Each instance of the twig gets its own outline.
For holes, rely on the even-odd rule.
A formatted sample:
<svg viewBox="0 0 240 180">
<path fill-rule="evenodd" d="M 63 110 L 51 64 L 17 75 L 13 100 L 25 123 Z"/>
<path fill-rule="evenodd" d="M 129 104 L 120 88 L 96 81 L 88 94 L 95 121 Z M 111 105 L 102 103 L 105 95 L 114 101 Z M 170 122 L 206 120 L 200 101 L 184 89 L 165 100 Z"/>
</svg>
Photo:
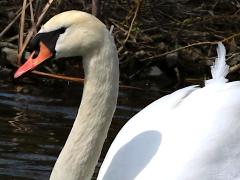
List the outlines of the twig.
<svg viewBox="0 0 240 180">
<path fill-rule="evenodd" d="M 191 47 L 196 46 L 209 44 L 213 45 L 218 43 L 220 41 L 215 41 L 211 42 L 210 41 L 207 41 L 203 42 L 199 42 L 195 43 L 185 46 L 169 51 L 161 54 L 150 57 L 145 58 L 139 61 L 142 61 L 153 60 L 167 55 L 181 50 Z M 224 40 L 220 40 L 223 42 L 229 41 L 229 40 L 234 38 L 238 36 L 240 36 L 240 33 L 235 33 L 237 34 L 234 34 L 228 37 L 223 39 Z"/>
<path fill-rule="evenodd" d="M 36 24 L 35 24 L 33 10 L 32 3 L 30 0 L 30 10 L 31 18 L 31 22 L 33 29 L 35 35 L 37 32 Z"/>
<path fill-rule="evenodd" d="M 109 29 L 110 34 L 112 34 L 114 29 L 114 25 L 111 25 L 110 30 Z"/>
<path fill-rule="evenodd" d="M 238 36 L 240 36 L 240 33 L 235 33 L 237 34 L 234 34 L 228 37 L 223 39 L 222 42 L 225 42 L 234 38 Z"/>
<path fill-rule="evenodd" d="M 167 14 L 161 11 L 157 12 L 165 16 L 170 19 L 176 23 L 181 23 L 181 21 L 179 21 L 179 20 L 174 18 L 174 17 Z"/>
<path fill-rule="evenodd" d="M 99 0 L 92 0 L 92 14 L 97 17 L 99 12 L 98 8 L 99 6 Z"/>
<path fill-rule="evenodd" d="M 0 47 L 9 47 L 10 48 L 17 49 L 17 46 L 16 45 L 9 42 L 0 42 Z"/>
<path fill-rule="evenodd" d="M 23 45 L 23 36 L 24 30 L 25 16 L 26 8 L 27 0 L 24 0 L 23 3 L 21 14 L 20 22 L 19 27 L 20 27 L 19 36 L 18 47 L 18 51 L 19 53 L 22 49 Z M 18 57 L 17 60 L 17 64 L 21 64 L 21 57 Z"/>
<path fill-rule="evenodd" d="M 72 77 L 61 75 L 47 73 L 39 71 L 34 70 L 33 72 L 32 70 L 32 73 L 38 75 L 49 78 L 53 78 L 61 80 L 73 81 L 74 82 L 80 83 L 84 83 L 84 79 L 82 78 Z M 120 88 L 134 89 L 139 90 L 144 90 L 141 88 L 132 86 L 124 85 L 119 85 Z"/>
<path fill-rule="evenodd" d="M 161 54 L 150 57 L 145 58 L 139 61 L 142 61 L 153 60 L 167 55 L 181 50 L 191 47 L 196 46 L 208 44 L 216 44 L 219 42 L 210 42 L 206 41 L 208 42 L 201 42 L 195 43 L 185 46 L 169 51 Z"/>
<path fill-rule="evenodd" d="M 0 39 L 1 39 L 3 35 L 7 32 L 16 21 L 19 17 L 21 14 L 20 12 L 10 23 L 6 26 L 0 34 Z"/>
<path fill-rule="evenodd" d="M 110 18 L 109 19 L 109 20 L 112 24 L 125 33 L 129 32 L 128 31 L 118 24 L 116 23 L 114 19 Z"/>
<path fill-rule="evenodd" d="M 36 26 L 37 24 L 37 27 L 40 25 L 45 15 L 45 14 L 53 2 L 55 0 L 48 0 L 48 1 L 42 11 L 41 15 L 39 17 Z"/>
<path fill-rule="evenodd" d="M 45 77 L 58 79 L 70 81 L 83 83 L 84 81 L 84 79 L 80 78 L 72 77 L 61 75 L 54 74 L 48 73 L 43 72 L 34 70 L 34 71 L 31 72 L 34 74 L 39 75 Z"/>
<path fill-rule="evenodd" d="M 19 35 L 17 35 L 19 34 L 15 35 L 7 39 L 5 39 L 5 42 L 10 42 L 14 41 L 18 39 Z"/>
<path fill-rule="evenodd" d="M 145 89 L 133 86 L 123 85 L 119 85 L 120 88 L 135 89 L 136 90 L 143 90 Z"/>
<path fill-rule="evenodd" d="M 240 70 L 240 64 L 237 64 L 231 67 L 230 68 L 229 73 L 233 73 Z"/>
<path fill-rule="evenodd" d="M 15 18 L 4 28 L 0 34 L 0 39 L 1 39 L 3 35 L 7 32 L 16 21 L 20 16 L 21 14 L 22 9 L 21 7 Z M 29 2 L 26 6 L 26 9 L 30 4 Z M 32 1 L 34 0 L 30 0 Z"/>
<path fill-rule="evenodd" d="M 24 51 L 26 47 L 34 33 L 34 27 L 32 27 L 28 33 L 27 37 L 26 37 L 24 42 L 23 45 L 22 49 L 21 50 L 18 55 L 18 58 L 21 58 Z M 45 14 L 50 6 L 54 0 L 49 0 L 43 9 L 41 15 L 40 15 L 36 24 L 36 28 L 40 25 L 42 21 Z"/>
<path fill-rule="evenodd" d="M 133 25 L 138 13 L 142 0 L 138 0 L 137 2 L 137 6 L 135 11 L 134 16 L 131 22 L 127 35 L 124 41 L 123 40 L 123 44 L 125 44 L 129 38 L 130 35 L 133 27 Z"/>
<path fill-rule="evenodd" d="M 142 0 L 138 0 L 137 2 L 137 6 L 135 12 L 134 11 L 134 16 L 132 20 L 129 28 L 127 32 L 126 31 L 127 35 L 121 46 L 121 47 L 118 48 L 118 53 L 119 55 L 124 48 L 124 44 L 125 45 L 129 38 L 130 37 L 134 22 L 137 16 L 137 14 L 139 10 Z M 123 30 L 122 28 L 121 30 Z"/>
</svg>

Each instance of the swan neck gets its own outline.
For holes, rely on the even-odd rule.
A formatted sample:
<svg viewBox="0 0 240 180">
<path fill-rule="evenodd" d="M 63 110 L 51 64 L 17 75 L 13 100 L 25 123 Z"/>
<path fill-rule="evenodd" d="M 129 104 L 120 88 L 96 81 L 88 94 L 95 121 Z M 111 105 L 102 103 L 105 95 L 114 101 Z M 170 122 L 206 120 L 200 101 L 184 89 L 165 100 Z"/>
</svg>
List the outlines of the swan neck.
<svg viewBox="0 0 240 180">
<path fill-rule="evenodd" d="M 113 39 L 107 31 L 106 36 L 101 46 L 83 58 L 85 78 L 83 94 L 79 110 L 71 131 L 64 147 L 61 152 L 52 172 L 50 179 L 62 179 L 75 180 L 79 179 L 84 180 L 90 179 L 93 173 L 102 149 L 103 144 L 107 136 L 107 134 L 116 105 L 117 100 L 119 79 L 118 60 L 116 48 Z"/>
</svg>

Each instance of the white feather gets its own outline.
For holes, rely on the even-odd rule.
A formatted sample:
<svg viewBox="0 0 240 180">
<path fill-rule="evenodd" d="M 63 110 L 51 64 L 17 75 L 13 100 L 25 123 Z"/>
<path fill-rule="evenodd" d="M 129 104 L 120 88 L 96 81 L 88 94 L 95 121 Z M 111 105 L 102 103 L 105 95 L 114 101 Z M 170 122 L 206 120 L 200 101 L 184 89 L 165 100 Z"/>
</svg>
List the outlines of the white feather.
<svg viewBox="0 0 240 180">
<path fill-rule="evenodd" d="M 218 45 L 217 49 L 217 53 L 218 57 L 216 58 L 215 62 L 211 68 L 212 79 L 206 81 L 205 84 L 220 83 L 224 83 L 228 82 L 228 78 L 227 80 L 226 77 L 229 71 L 229 67 L 226 63 L 226 59 L 225 58 L 226 54 L 226 50 L 222 42 L 219 42 Z"/>
</svg>

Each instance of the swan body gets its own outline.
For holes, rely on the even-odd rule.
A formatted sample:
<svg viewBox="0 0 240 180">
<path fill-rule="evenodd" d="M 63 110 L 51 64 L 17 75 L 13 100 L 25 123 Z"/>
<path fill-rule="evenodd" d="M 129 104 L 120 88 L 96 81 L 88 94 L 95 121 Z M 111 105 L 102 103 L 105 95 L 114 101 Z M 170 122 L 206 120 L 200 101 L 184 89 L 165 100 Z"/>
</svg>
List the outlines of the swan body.
<svg viewBox="0 0 240 180">
<path fill-rule="evenodd" d="M 131 180 L 135 179 L 144 180 L 240 180 L 240 174 L 240 90 L 240 81 L 227 83 L 226 76 L 228 72 L 228 67 L 225 62 L 225 47 L 219 43 L 217 60 L 211 70 L 214 79 L 206 81 L 205 87 L 192 86 L 181 89 L 154 102 L 133 117 L 121 130 L 112 144 L 100 169 L 98 180 Z M 77 11 L 67 11 L 55 16 L 44 25 L 33 39 L 31 44 L 33 52 L 26 63 L 15 73 L 15 78 L 34 68 L 45 60 L 55 56 L 56 58 L 74 56 L 83 56 L 83 60 L 85 76 L 84 89 L 80 107 L 75 122 L 64 147 L 57 160 L 51 175 L 50 180 L 90 180 L 97 162 L 116 106 L 119 78 L 117 53 L 113 38 L 101 22 L 89 14 Z M 35 49 L 40 49 L 39 53 Z"/>
<path fill-rule="evenodd" d="M 110 180 L 111 179 L 119 180 L 123 179 L 127 180 L 136 179 L 142 180 L 151 179 L 178 180 L 240 180 L 240 174 L 240 98 L 240 81 L 228 83 L 225 77 L 228 71 L 228 67 L 225 62 L 225 49 L 223 45 L 219 43 L 218 53 L 218 57 L 215 64 L 212 68 L 213 79 L 206 81 L 205 87 L 201 88 L 194 86 L 181 89 L 154 102 L 148 106 L 132 118 L 128 122 L 121 130 L 112 144 L 101 167 L 99 174 L 98 179 Z"/>
<path fill-rule="evenodd" d="M 222 180 L 227 179 L 234 180 L 240 179 L 239 169 L 240 165 L 239 142 L 240 142 L 239 123 L 240 111 L 235 109 L 240 105 L 238 97 L 240 93 L 240 83 L 231 83 L 223 87 L 205 87 L 201 89 L 194 86 L 182 89 L 156 101 L 148 106 L 130 120 L 121 130 L 112 144 L 101 167 L 98 179 L 111 180 L 114 176 L 114 180 L 127 179 L 125 180 L 138 179 L 142 180 L 151 179 L 182 180 Z"/>
</svg>

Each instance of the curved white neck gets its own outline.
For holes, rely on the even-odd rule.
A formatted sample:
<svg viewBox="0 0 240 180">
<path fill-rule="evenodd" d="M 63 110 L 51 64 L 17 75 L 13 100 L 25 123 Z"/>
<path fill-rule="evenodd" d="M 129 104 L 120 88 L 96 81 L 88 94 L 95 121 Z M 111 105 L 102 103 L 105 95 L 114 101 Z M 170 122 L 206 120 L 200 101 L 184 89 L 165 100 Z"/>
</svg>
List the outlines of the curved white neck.
<svg viewBox="0 0 240 180">
<path fill-rule="evenodd" d="M 52 180 L 64 180 L 62 179 L 71 180 L 90 180 L 93 173 L 102 149 L 103 144 L 107 134 L 116 105 L 118 92 L 119 77 L 118 60 L 116 48 L 113 39 L 107 30 L 104 40 L 103 46 L 98 49 L 95 49 L 94 53 L 89 54 L 85 57 L 83 57 L 83 61 L 85 74 L 85 79 L 82 99 L 78 113 L 72 129 L 64 147 L 57 160 L 50 178 Z"/>
</svg>

